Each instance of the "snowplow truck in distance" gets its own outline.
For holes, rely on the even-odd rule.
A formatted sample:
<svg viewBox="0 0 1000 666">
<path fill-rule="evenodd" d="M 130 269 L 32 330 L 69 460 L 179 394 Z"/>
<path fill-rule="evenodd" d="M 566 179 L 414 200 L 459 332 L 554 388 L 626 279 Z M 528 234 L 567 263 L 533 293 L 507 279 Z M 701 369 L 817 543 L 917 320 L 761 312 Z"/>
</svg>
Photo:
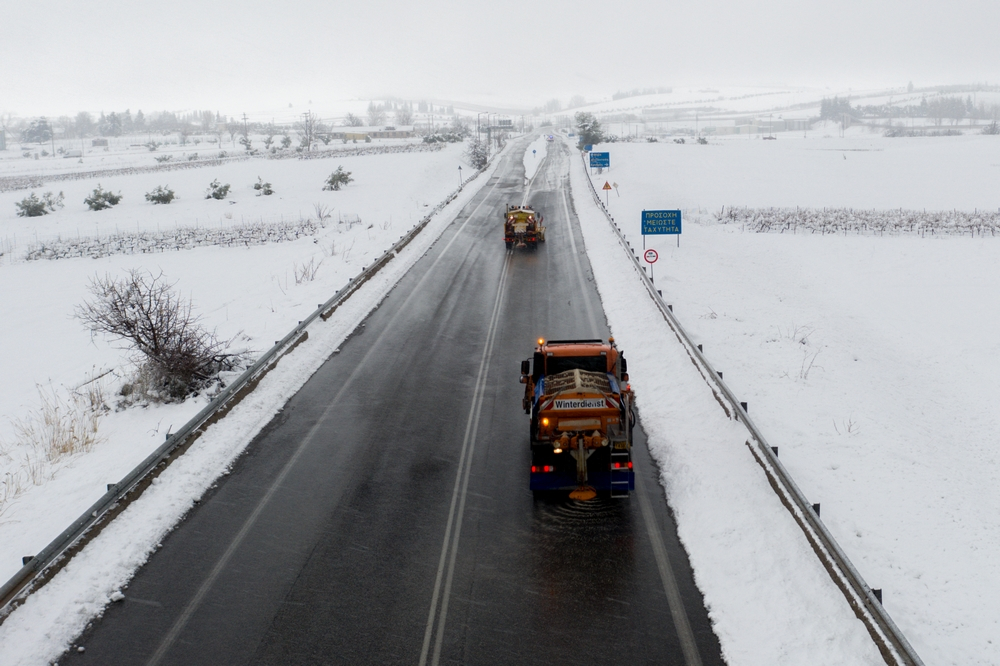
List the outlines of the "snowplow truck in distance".
<svg viewBox="0 0 1000 666">
<path fill-rule="evenodd" d="M 522 361 L 520 382 L 526 385 L 522 406 L 530 418 L 530 438 L 531 456 L 530 487 L 532 491 L 570 490 L 570 497 L 579 500 L 590 500 L 600 492 L 613 497 L 627 497 L 634 486 L 631 451 L 634 422 L 633 394 L 629 384 L 626 360 L 610 337 L 606 343 L 601 340 L 577 340 L 539 341 L 532 358 Z"/>
<path fill-rule="evenodd" d="M 516 247 L 521 248 L 537 249 L 538 242 L 545 242 L 545 228 L 542 223 L 544 217 L 527 205 L 507 205 L 504 214 L 504 242 L 508 250 Z"/>
</svg>

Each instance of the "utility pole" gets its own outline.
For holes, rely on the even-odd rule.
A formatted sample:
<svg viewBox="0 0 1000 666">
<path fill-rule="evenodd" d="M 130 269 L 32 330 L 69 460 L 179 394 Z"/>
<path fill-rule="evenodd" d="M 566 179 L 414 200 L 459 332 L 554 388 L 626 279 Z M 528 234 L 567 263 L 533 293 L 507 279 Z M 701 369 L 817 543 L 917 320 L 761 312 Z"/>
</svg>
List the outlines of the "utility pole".
<svg viewBox="0 0 1000 666">
<path fill-rule="evenodd" d="M 313 128 L 314 122 L 310 111 L 307 111 L 302 114 L 303 118 L 303 129 L 305 133 L 306 143 L 306 150 L 307 152 L 311 151 L 311 146 L 313 138 Z"/>
</svg>

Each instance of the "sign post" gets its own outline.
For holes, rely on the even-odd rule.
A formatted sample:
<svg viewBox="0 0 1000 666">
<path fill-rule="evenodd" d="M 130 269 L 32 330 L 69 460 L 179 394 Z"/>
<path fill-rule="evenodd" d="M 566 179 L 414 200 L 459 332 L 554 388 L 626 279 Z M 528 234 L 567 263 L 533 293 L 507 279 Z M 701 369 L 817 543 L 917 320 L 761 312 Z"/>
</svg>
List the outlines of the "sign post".
<svg viewBox="0 0 1000 666">
<path fill-rule="evenodd" d="M 644 260 L 650 264 L 650 280 L 653 281 L 653 265 L 658 259 L 658 254 L 655 249 L 649 249 L 644 251 Z"/>
<path fill-rule="evenodd" d="M 606 197 L 606 208 L 609 203 L 608 200 L 608 193 L 612 188 L 610 184 L 606 181 L 602 189 L 605 191 Z"/>
</svg>

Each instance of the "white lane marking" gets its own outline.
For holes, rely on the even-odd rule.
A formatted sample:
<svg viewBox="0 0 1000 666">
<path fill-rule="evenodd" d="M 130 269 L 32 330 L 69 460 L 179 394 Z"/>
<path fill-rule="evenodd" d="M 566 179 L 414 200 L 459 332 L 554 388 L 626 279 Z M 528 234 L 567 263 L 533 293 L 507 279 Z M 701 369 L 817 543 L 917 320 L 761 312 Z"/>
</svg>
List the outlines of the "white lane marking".
<svg viewBox="0 0 1000 666">
<path fill-rule="evenodd" d="M 431 665 L 439 666 L 448 608 L 456 561 L 474 450 L 477 437 L 480 416 L 486 392 L 485 387 L 494 346 L 497 336 L 511 258 L 507 254 L 501 274 L 474 391 L 474 398 L 470 410 L 461 450 L 441 554 L 419 662 L 419 666 L 427 666 L 431 637 L 434 632 L 435 620 L 439 598 L 441 602 L 440 615 L 437 619 L 437 628 Z M 442 579 L 444 579 L 444 588 L 442 593 Z M 445 576 L 445 564 L 448 570 Z"/>
<path fill-rule="evenodd" d="M 663 544 L 661 536 L 656 527 L 654 514 L 648 497 L 641 488 L 637 477 L 634 494 L 638 496 L 641 511 L 653 551 L 674 624 L 681 644 L 686 666 L 698 666 L 702 664 L 697 646 L 669 560 L 666 549 Z"/>
<path fill-rule="evenodd" d="M 157 666 L 180 634 L 238 548 L 243 542 L 255 523 L 301 455 L 311 443 L 315 434 L 344 393 L 361 372 L 384 338 L 421 288 L 464 229 L 503 179 L 499 177 L 482 200 L 455 233 L 381 332 L 371 347 L 331 401 L 262 498 L 199 588 L 195 595 L 187 604 L 146 665 Z M 508 163 L 505 172 L 510 168 Z"/>
</svg>

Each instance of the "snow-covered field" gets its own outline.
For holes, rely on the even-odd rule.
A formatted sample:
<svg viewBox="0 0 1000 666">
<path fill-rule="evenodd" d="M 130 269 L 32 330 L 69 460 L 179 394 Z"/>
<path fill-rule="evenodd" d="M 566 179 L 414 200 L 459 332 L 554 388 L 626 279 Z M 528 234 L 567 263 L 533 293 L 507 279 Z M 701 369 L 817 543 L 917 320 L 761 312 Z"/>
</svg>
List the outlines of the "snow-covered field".
<svg viewBox="0 0 1000 666">
<path fill-rule="evenodd" d="M 1000 139 L 990 136 L 890 139 L 859 133 L 842 139 L 712 140 L 711 144 L 610 144 L 594 148 L 611 152 L 611 171 L 590 176 L 599 190 L 607 180 L 619 186 L 610 192 L 609 209 L 635 247 L 641 248 L 640 221 L 642 209 L 682 209 L 683 235 L 645 238 L 659 253 L 653 276 L 668 303 L 740 399 L 810 500 L 822 504 L 822 518 L 870 585 L 882 589 L 885 607 L 927 664 L 997 664 L 1000 635 L 1000 572 L 994 558 L 1000 547 L 1000 425 L 994 406 L 1000 401 L 999 309 L 991 295 L 1000 289 L 1000 239 L 994 237 L 787 233 L 753 233 L 715 221 L 723 206 L 964 210 L 1000 207 Z M 704 579 L 711 536 L 700 527 L 715 505 L 710 498 L 692 499 L 688 443 L 670 431 L 652 434 L 698 580 L 713 606 L 713 581 Z M 631 368 L 644 421 L 671 393 L 644 375 L 633 351 Z M 819 663 L 794 642 L 762 661 L 750 656 L 732 663 Z M 725 648 L 728 622 L 742 613 L 731 597 L 716 606 Z M 609 315 L 617 337 L 623 328 L 652 326 L 627 310 Z M 732 645 L 753 639 L 736 632 Z M 793 580 L 802 572 L 784 571 Z"/>
<path fill-rule="evenodd" d="M 0 340 L 6 350 L 0 362 L 0 579 L 6 580 L 19 569 L 22 556 L 36 553 L 105 492 L 105 484 L 115 482 L 205 404 L 206 396 L 178 405 L 155 405 L 106 414 L 100 418 L 100 441 L 92 452 L 49 463 L 40 452 L 17 441 L 15 421 L 30 422 L 45 397 L 69 405 L 73 394 L 86 396 L 90 389 L 101 388 L 108 405 L 113 407 L 117 388 L 130 370 L 125 352 L 101 336 L 92 337 L 72 313 L 89 296 L 88 283 L 96 275 L 122 276 L 133 267 L 160 273 L 193 303 L 195 312 L 224 339 L 235 338 L 234 346 L 262 353 L 374 259 L 459 186 L 459 164 L 467 176 L 475 172 L 464 160 L 462 145 L 451 145 L 439 151 L 306 160 L 251 160 L 182 171 L 119 176 L 101 180 L 102 187 L 124 194 L 118 207 L 92 212 L 82 203 L 97 181 L 75 180 L 57 183 L 65 195 L 65 208 L 43 217 L 16 217 L 14 202 L 25 198 L 27 191 L 0 192 L 0 237 L 8 248 L 0 263 Z M 296 223 L 304 217 L 317 221 L 317 204 L 327 208 L 319 233 L 288 242 L 240 247 L 219 246 L 104 257 L 29 261 L 19 259 L 31 246 L 60 238 L 126 236 L 134 232 L 215 231 L 254 224 Z M 355 180 L 340 191 L 322 191 L 323 181 L 340 164 Z M 166 206 L 146 202 L 144 193 L 168 183 L 179 198 Z M 204 190 L 213 179 L 233 185 L 228 200 L 205 199 Z M 258 197 L 252 187 L 259 176 L 272 184 L 276 194 Z M 314 278 L 301 277 L 307 266 L 316 268 Z M 33 169 L 35 161 L 23 160 L 24 167 Z"/>
</svg>

